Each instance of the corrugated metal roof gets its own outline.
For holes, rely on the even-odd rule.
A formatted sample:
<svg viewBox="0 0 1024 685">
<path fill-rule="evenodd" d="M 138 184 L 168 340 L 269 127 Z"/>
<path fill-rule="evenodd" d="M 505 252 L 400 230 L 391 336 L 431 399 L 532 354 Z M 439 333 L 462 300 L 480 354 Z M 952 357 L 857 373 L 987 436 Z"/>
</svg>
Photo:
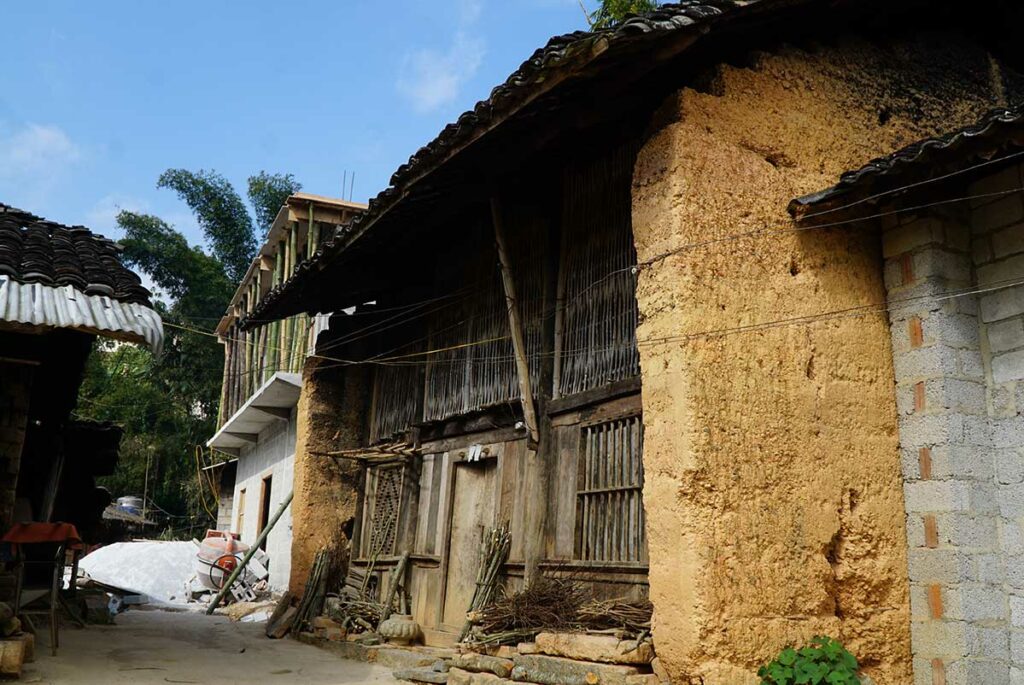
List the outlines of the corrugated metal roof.
<svg viewBox="0 0 1024 685">
<path fill-rule="evenodd" d="M 104 295 L 88 295 L 68 285 L 54 287 L 36 283 L 22 283 L 0 274 L 0 320 L 22 325 L 72 329 L 127 341 L 146 344 L 158 355 L 162 350 L 164 333 L 160 316 L 150 307 L 137 303 L 120 301 Z"/>
</svg>

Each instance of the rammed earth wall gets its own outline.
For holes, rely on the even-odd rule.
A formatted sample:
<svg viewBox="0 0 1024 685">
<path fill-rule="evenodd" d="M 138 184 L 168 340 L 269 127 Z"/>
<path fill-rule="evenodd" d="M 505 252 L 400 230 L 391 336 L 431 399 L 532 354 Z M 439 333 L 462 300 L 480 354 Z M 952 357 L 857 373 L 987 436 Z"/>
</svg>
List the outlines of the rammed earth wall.
<svg viewBox="0 0 1024 685">
<path fill-rule="evenodd" d="M 1024 445 L 1024 228 L 1024 206 L 1019 192 L 1006 193 L 1021 186 L 1021 169 L 1015 166 L 981 181 L 962 194 L 990 196 L 967 207 L 935 214 L 906 215 L 885 225 L 886 282 L 890 303 L 907 513 L 915 683 L 945 682 L 950 685 L 1024 683 Z"/>
<path fill-rule="evenodd" d="M 708 77 L 706 92 L 684 89 L 662 107 L 636 163 L 633 188 L 633 229 L 639 260 L 652 262 L 640 272 L 638 289 L 645 431 L 645 505 L 648 517 L 651 598 L 655 604 L 654 635 L 660 658 L 676 682 L 721 685 L 757 683 L 756 669 L 786 645 L 823 632 L 839 638 L 856 654 L 876 683 L 899 685 L 912 682 L 906 532 L 892 351 L 888 318 L 883 312 L 761 327 L 764 323 L 837 312 L 886 302 L 879 235 L 838 228 L 730 238 L 746 231 L 791 227 L 786 208 L 791 199 L 832 185 L 841 172 L 915 140 L 971 121 L 1003 99 L 1005 83 L 989 55 L 953 35 L 924 37 L 897 45 L 850 40 L 809 53 L 793 47 L 757 57 L 750 68 L 726 66 Z"/>
<path fill-rule="evenodd" d="M 296 412 L 298 418 L 294 464 L 294 499 L 292 503 L 292 552 L 290 590 L 297 595 L 302 595 L 316 553 L 325 546 L 337 542 L 345 544 L 350 539 L 359 496 L 360 469 L 356 461 L 344 460 L 337 464 L 324 453 L 359 445 L 361 441 L 368 388 L 366 371 L 359 367 L 338 367 L 314 357 L 305 362 L 302 390 Z"/>
</svg>

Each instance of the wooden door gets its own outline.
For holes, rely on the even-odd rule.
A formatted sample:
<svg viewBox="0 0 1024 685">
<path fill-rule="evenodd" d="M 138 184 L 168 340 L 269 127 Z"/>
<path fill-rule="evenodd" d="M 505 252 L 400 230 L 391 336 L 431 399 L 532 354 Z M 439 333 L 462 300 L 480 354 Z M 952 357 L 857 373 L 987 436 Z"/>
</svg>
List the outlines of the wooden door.
<svg viewBox="0 0 1024 685">
<path fill-rule="evenodd" d="M 461 630 L 475 590 L 481 544 L 485 533 L 495 525 L 497 497 L 497 459 L 490 459 L 480 462 L 455 464 L 453 497 L 451 509 L 450 544 L 448 558 L 443 621 L 446 629 Z"/>
</svg>

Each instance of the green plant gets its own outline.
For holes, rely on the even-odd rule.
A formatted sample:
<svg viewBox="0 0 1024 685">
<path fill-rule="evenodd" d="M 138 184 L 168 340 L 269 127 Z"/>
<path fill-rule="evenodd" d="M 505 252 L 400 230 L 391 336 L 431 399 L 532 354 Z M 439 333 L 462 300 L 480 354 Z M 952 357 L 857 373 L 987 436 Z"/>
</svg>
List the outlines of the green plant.
<svg viewBox="0 0 1024 685">
<path fill-rule="evenodd" d="M 857 675 L 859 667 L 856 658 L 837 641 L 827 636 L 816 636 L 805 646 L 798 649 L 788 647 L 781 652 L 776 659 L 759 669 L 758 675 L 762 680 L 761 685 L 859 685 L 860 681 Z"/>
<path fill-rule="evenodd" d="M 581 0 L 581 4 L 591 28 L 606 28 L 619 23 L 630 15 L 647 13 L 657 9 L 661 3 L 657 0 L 601 0 L 598 9 L 592 12 L 587 11 Z"/>
</svg>

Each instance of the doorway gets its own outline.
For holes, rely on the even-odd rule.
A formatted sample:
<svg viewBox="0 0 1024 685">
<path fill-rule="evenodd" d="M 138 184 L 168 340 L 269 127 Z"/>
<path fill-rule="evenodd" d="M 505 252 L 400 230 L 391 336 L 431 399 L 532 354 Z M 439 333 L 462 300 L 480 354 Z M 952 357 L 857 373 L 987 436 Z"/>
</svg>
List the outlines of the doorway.
<svg viewBox="0 0 1024 685">
<path fill-rule="evenodd" d="M 444 600 L 443 623 L 446 628 L 457 632 L 462 628 L 476 587 L 477 565 L 484 536 L 495 524 L 496 509 L 497 459 L 488 459 L 481 462 L 455 464 L 454 485 L 451 512 L 451 529 Z"/>
<path fill-rule="evenodd" d="M 272 486 L 272 475 L 269 475 L 262 479 L 260 503 L 258 526 L 258 535 L 263 532 L 269 522 L 270 517 Z M 259 547 L 264 551 L 266 551 L 268 540 L 264 539 Z"/>
</svg>

